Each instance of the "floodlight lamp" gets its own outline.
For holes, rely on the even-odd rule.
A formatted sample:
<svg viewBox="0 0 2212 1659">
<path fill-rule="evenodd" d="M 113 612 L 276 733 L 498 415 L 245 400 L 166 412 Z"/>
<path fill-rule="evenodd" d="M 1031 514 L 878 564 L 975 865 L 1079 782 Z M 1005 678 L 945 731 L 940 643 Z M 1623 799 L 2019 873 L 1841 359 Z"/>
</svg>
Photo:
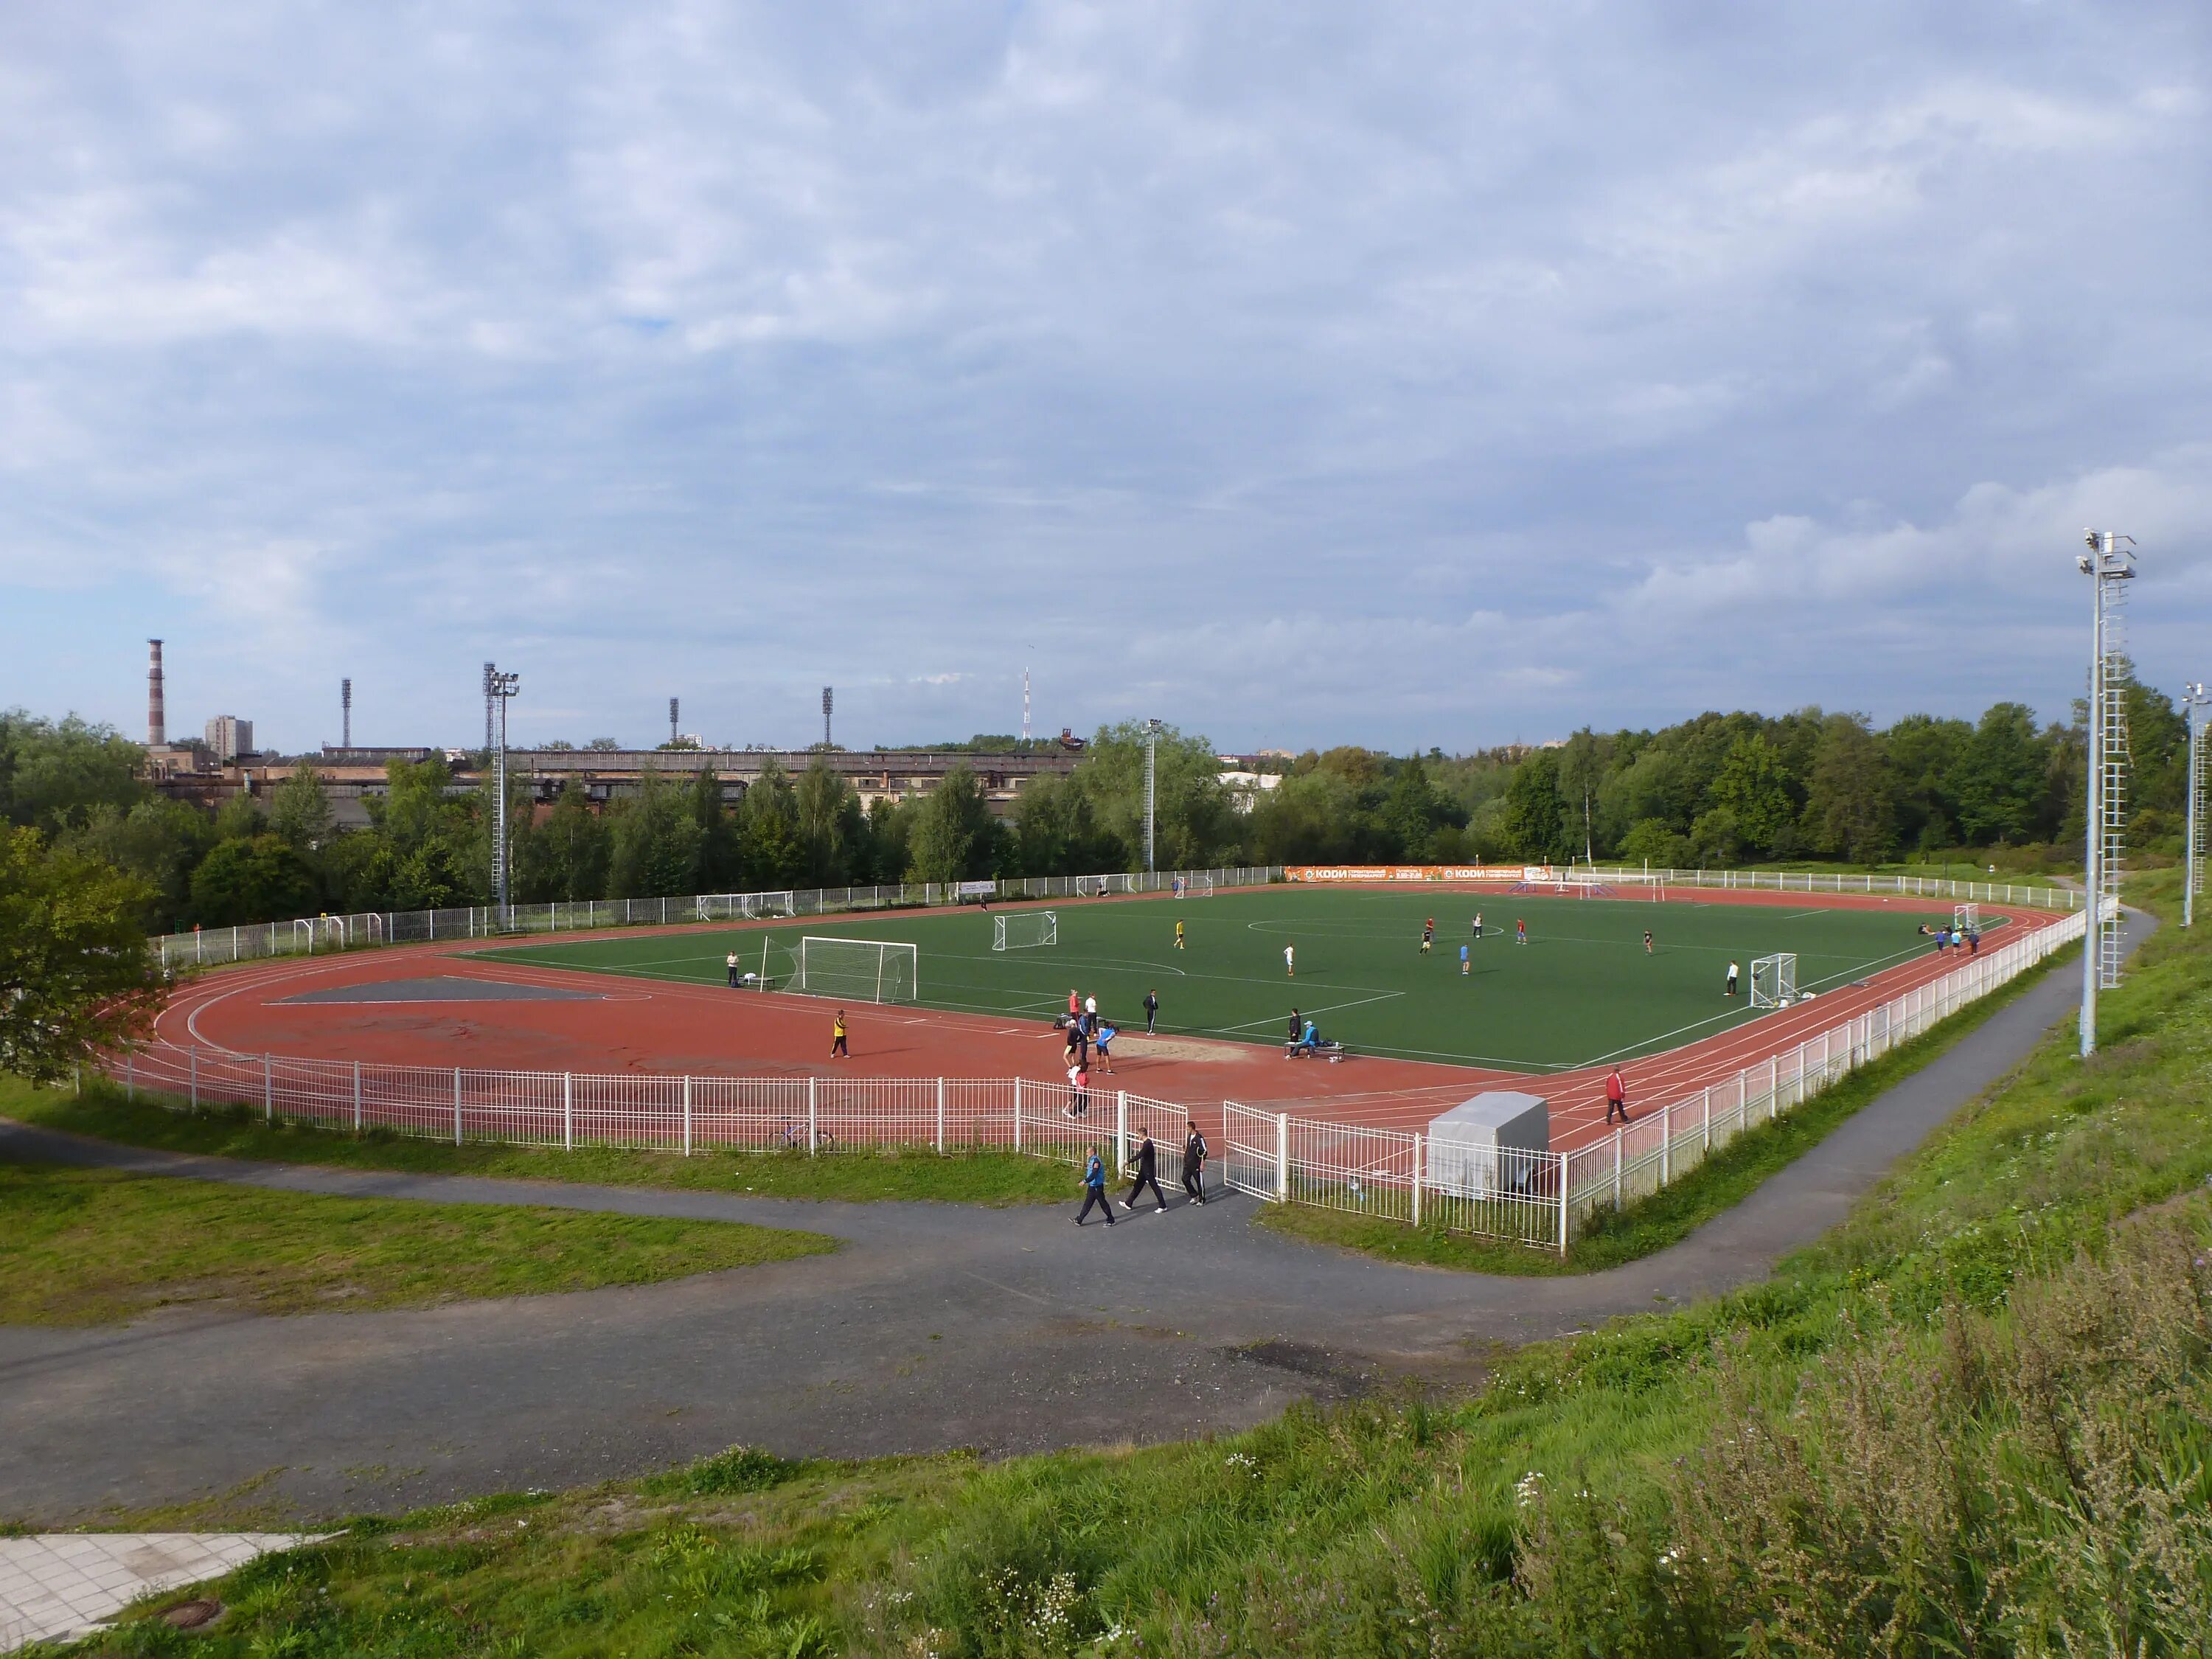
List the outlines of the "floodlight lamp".
<svg viewBox="0 0 2212 1659">
<path fill-rule="evenodd" d="M 2100 545 L 2100 533 L 2093 529 L 2085 529 L 2084 534 L 2085 544 L 2093 549 L 2098 549 Z"/>
<path fill-rule="evenodd" d="M 2081 574 L 2092 574 L 2094 568 L 2094 562 L 2088 556 L 2079 556 L 2077 559 L 2077 566 Z"/>
</svg>

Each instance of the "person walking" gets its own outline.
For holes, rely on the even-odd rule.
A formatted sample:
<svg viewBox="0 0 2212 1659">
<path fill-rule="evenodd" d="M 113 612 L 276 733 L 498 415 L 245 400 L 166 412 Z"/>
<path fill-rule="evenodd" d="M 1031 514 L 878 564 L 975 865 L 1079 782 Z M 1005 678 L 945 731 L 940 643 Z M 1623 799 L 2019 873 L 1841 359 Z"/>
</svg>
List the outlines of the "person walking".
<svg viewBox="0 0 2212 1659">
<path fill-rule="evenodd" d="M 1101 1023 L 1094 1040 L 1097 1055 L 1105 1073 L 1111 1076 L 1115 1071 L 1110 1060 L 1110 1043 L 1118 1034 L 1117 1029 L 1109 1024 Z"/>
<path fill-rule="evenodd" d="M 1970 928 L 1966 934 L 1969 956 L 1978 955 L 1980 936 L 1978 928 Z"/>
<path fill-rule="evenodd" d="M 1471 953 L 1469 945 L 1463 943 L 1460 948 L 1460 970 L 1463 977 L 1471 975 Z"/>
<path fill-rule="evenodd" d="M 1184 922 L 1179 919 L 1176 921 L 1173 942 L 1173 947 L 1178 951 L 1186 949 Z"/>
<path fill-rule="evenodd" d="M 1069 994 L 1067 1013 L 1071 1023 L 1076 1021 L 1081 1012 L 1081 1000 L 1078 991 L 1072 988 Z"/>
<path fill-rule="evenodd" d="M 1159 1211 L 1164 1212 L 1166 1207 L 1164 1196 L 1157 1181 L 1157 1149 L 1150 1133 L 1146 1132 L 1136 1152 L 1134 1160 L 1134 1176 L 1129 1190 L 1123 1201 L 1124 1209 L 1133 1212 L 1135 1201 L 1146 1186 L 1149 1184 Z"/>
<path fill-rule="evenodd" d="M 841 1008 L 837 1011 L 833 1021 L 832 1034 L 833 1038 L 830 1058 L 849 1058 L 847 1023 L 844 1011 Z"/>
<path fill-rule="evenodd" d="M 1616 1064 L 1608 1074 L 1605 1085 L 1607 1108 L 1606 1124 L 1612 1124 L 1616 1112 L 1624 1126 L 1629 1121 L 1625 1098 L 1625 1085 L 1620 1067 Z"/>
<path fill-rule="evenodd" d="M 727 983 L 730 988 L 738 988 L 739 984 L 739 968 L 738 953 L 732 950 L 726 957 Z"/>
<path fill-rule="evenodd" d="M 1431 916 L 1425 922 L 1419 950 L 1421 954 L 1430 954 L 1432 949 L 1435 928 L 1434 918 Z"/>
<path fill-rule="evenodd" d="M 1525 920 L 1516 917 L 1515 924 L 1516 945 L 1527 945 L 1528 937 Z"/>
<path fill-rule="evenodd" d="M 1156 989 L 1148 988 L 1143 1005 L 1146 1015 L 1146 1029 L 1147 1036 L 1155 1034 L 1157 1016 L 1159 1006 Z"/>
<path fill-rule="evenodd" d="M 1086 1164 L 1084 1176 L 1085 1197 L 1075 1223 L 1081 1227 L 1094 1206 L 1102 1210 L 1109 1226 L 1115 1224 L 1111 1201 L 1106 1191 L 1105 1167 L 1097 1151 L 1094 1147 Z"/>
<path fill-rule="evenodd" d="M 1478 942 L 1483 938 L 1484 922 L 1482 913 L 1479 910 L 1473 918 L 1472 932 L 1474 940 Z"/>
<path fill-rule="evenodd" d="M 1732 998 L 1737 994 L 1739 977 L 1739 966 L 1732 960 L 1727 965 L 1725 984 L 1725 996 Z"/>
<path fill-rule="evenodd" d="M 1286 977 L 1295 978 L 1295 945 L 1286 945 L 1284 950 L 1284 957 L 1286 968 Z"/>
<path fill-rule="evenodd" d="M 1303 1030 L 1303 1022 L 1300 1011 L 1294 1006 L 1291 1012 L 1286 1030 L 1286 1041 L 1293 1045 L 1298 1041 Z"/>
<path fill-rule="evenodd" d="M 1202 1205 L 1206 1202 L 1202 1171 L 1208 1151 L 1207 1146 L 1194 1120 L 1188 1120 L 1183 1160 L 1183 1185 L 1193 1201 Z"/>
<path fill-rule="evenodd" d="M 1647 956 L 1654 954 L 1654 938 L 1651 931 L 1647 928 L 1643 934 L 1644 947 Z"/>
</svg>

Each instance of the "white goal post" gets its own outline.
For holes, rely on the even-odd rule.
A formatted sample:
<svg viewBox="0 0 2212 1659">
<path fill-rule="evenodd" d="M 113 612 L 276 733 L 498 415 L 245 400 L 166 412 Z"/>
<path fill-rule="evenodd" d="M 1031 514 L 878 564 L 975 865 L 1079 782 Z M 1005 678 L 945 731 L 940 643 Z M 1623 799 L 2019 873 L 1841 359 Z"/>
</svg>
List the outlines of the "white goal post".
<svg viewBox="0 0 2212 1659">
<path fill-rule="evenodd" d="M 1960 903 L 1954 907 L 1954 930 L 1956 934 L 1962 936 L 1980 932 L 1978 903 Z"/>
<path fill-rule="evenodd" d="M 1074 890 L 1078 896 L 1103 896 L 1115 893 L 1128 894 L 1133 892 L 1133 878 L 1128 874 L 1079 876 L 1074 878 Z"/>
<path fill-rule="evenodd" d="M 993 949 L 994 952 L 1056 945 L 1056 913 L 1049 911 L 1024 911 L 995 915 Z"/>
<path fill-rule="evenodd" d="M 799 940 L 793 972 L 787 988 L 811 994 L 864 1001 L 912 1003 L 918 1000 L 918 945 L 909 943 L 806 936 Z"/>
<path fill-rule="evenodd" d="M 1797 958 L 1794 953 L 1781 953 L 1754 958 L 1751 964 L 1750 1006 L 1754 1008 L 1780 1008 L 1790 1006 L 1797 998 L 1796 976 Z"/>
<path fill-rule="evenodd" d="M 1214 896 L 1215 884 L 1211 871 L 1180 873 L 1174 878 L 1173 890 L 1176 897 L 1209 897 Z"/>
</svg>

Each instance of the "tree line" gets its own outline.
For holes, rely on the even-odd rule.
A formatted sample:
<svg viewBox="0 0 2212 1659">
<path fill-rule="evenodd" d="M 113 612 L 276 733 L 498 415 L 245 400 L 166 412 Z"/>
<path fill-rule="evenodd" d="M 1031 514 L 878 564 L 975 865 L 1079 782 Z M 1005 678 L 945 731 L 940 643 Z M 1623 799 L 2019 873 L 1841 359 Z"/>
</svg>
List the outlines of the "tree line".
<svg viewBox="0 0 2212 1659">
<path fill-rule="evenodd" d="M 1864 865 L 1964 849 L 2041 849 L 2064 862 L 2082 836 L 2083 722 L 2039 724 L 2025 705 L 2001 702 L 1974 721 L 1914 714 L 1878 729 L 1863 716 L 1807 708 L 1784 714 L 1711 714 L 1657 730 L 1580 731 L 1557 746 L 1401 757 L 1352 746 L 1298 755 L 1272 787 L 1240 799 L 1206 739 L 1169 727 L 1157 741 L 1156 860 L 1160 868 L 1312 862 L 1622 860 L 1680 868 L 1812 859 Z M 931 793 L 864 806 L 846 780 L 819 759 L 794 775 L 772 765 L 735 801 L 712 772 L 653 775 L 599 811 L 572 780 L 543 815 L 532 811 L 526 780 L 510 780 L 511 894 L 520 903 L 1118 871 L 1143 866 L 1145 732 L 1129 721 L 1099 730 L 1073 773 L 1031 779 L 1006 818 L 993 813 L 979 777 L 960 765 Z M 325 787 L 305 767 L 262 796 L 235 795 L 215 813 L 164 796 L 143 779 L 143 750 L 106 727 L 0 713 L 0 819 L 136 878 L 149 928 L 230 925 L 306 915 L 483 904 L 491 899 L 494 785 L 460 787 L 443 759 L 392 763 L 365 829 L 338 830 Z M 2178 853 L 2185 802 L 2186 726 L 2171 699 L 2129 680 L 2131 762 L 2127 789 L 2133 845 Z"/>
</svg>

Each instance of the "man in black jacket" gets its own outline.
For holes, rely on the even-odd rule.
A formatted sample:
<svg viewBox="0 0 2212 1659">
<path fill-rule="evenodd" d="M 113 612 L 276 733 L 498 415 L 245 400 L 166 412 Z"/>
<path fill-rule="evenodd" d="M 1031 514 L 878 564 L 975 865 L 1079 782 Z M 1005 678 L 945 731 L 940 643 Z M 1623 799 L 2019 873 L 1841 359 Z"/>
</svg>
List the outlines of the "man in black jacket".
<svg viewBox="0 0 2212 1659">
<path fill-rule="evenodd" d="M 1164 1196 L 1157 1180 L 1157 1149 L 1152 1137 L 1146 1132 L 1135 1154 L 1135 1174 L 1129 1192 L 1123 1200 L 1125 1210 L 1133 1212 L 1135 1200 L 1146 1186 L 1150 1185 L 1158 1209 L 1164 1212 L 1166 1207 Z"/>
<path fill-rule="evenodd" d="M 1206 1201 L 1203 1188 L 1202 1170 L 1208 1149 L 1195 1121 L 1188 1121 L 1183 1161 L 1183 1187 L 1193 1200 L 1202 1205 Z"/>
</svg>

